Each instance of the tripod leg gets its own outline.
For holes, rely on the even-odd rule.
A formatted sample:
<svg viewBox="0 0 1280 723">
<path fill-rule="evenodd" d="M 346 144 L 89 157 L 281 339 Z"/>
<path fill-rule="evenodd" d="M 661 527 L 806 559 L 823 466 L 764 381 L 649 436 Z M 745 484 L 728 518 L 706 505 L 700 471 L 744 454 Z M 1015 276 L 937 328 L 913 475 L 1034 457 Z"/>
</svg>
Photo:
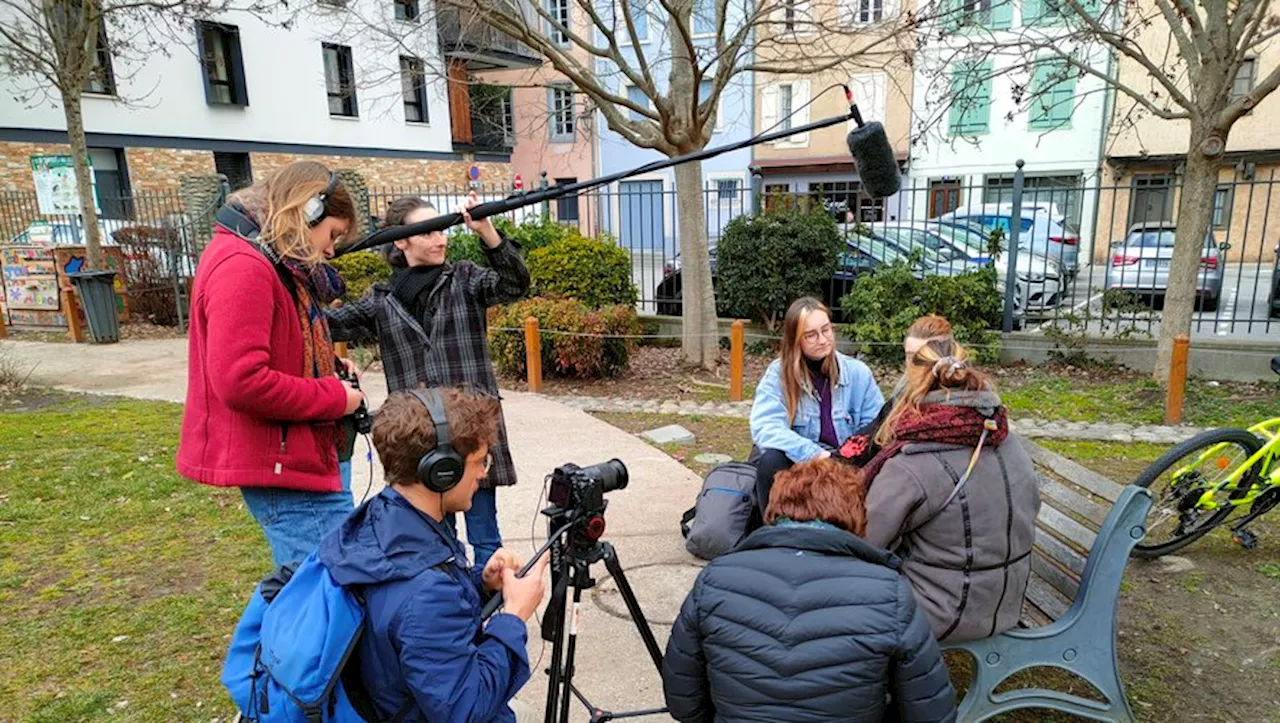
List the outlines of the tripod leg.
<svg viewBox="0 0 1280 723">
<path fill-rule="evenodd" d="M 560 723 L 568 723 L 571 697 L 573 692 L 572 680 L 575 672 L 575 660 L 578 616 L 584 580 L 580 579 L 589 575 L 589 568 L 584 566 L 574 572 L 580 577 L 574 579 L 573 586 L 572 608 L 565 614 L 567 618 L 565 622 L 569 629 L 567 646 L 562 683 L 563 689 L 563 694 L 559 712 L 560 716 Z"/>
<path fill-rule="evenodd" d="M 550 602 L 548 608 L 548 615 L 559 615 L 560 624 L 556 626 L 549 677 L 544 720 L 548 723 L 556 720 L 559 697 L 559 687 L 562 671 L 562 657 L 564 642 L 564 625 L 565 605 L 567 594 L 567 588 L 570 581 L 568 570 L 563 570 L 559 576 L 557 583 L 553 588 Z"/>
<path fill-rule="evenodd" d="M 610 543 L 605 542 L 603 559 L 609 572 L 614 578 L 631 617 L 635 623 L 645 645 L 657 670 L 661 675 L 663 666 L 663 654 L 650 627 L 637 599 L 626 577 L 617 555 L 616 550 Z"/>
</svg>

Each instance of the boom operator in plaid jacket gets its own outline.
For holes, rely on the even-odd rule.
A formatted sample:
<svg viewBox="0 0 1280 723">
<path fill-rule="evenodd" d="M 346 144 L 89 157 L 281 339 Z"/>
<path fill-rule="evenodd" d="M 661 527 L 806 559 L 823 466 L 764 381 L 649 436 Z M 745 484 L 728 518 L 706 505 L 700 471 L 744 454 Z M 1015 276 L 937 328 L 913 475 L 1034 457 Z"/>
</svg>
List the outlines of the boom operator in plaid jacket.
<svg viewBox="0 0 1280 723">
<path fill-rule="evenodd" d="M 486 308 L 520 299 L 530 288 L 530 275 L 516 244 L 504 236 L 501 244 L 492 249 L 482 244 L 491 268 L 485 268 L 465 260 L 446 265 L 430 292 L 426 319 L 417 319 L 392 295 L 389 283 L 377 283 L 363 299 L 326 311 L 334 341 L 353 341 L 377 334 L 389 393 L 406 391 L 425 383 L 426 387 L 459 386 L 499 398 L 498 384 L 487 346 Z M 516 483 L 516 473 L 509 449 L 505 420 L 499 416 L 499 442 L 490 449 L 492 465 L 481 487 L 510 486 Z"/>
</svg>

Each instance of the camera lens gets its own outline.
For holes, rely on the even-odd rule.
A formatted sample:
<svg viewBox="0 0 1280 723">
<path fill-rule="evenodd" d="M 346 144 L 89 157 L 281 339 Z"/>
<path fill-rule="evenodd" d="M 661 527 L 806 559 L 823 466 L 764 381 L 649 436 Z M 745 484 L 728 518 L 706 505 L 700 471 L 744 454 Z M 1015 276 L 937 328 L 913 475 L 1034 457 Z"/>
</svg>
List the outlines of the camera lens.
<svg viewBox="0 0 1280 723">
<path fill-rule="evenodd" d="M 581 469 L 581 473 L 601 482 L 603 492 L 607 493 L 627 487 L 629 480 L 629 473 L 622 461 L 615 458 L 606 462 Z"/>
</svg>

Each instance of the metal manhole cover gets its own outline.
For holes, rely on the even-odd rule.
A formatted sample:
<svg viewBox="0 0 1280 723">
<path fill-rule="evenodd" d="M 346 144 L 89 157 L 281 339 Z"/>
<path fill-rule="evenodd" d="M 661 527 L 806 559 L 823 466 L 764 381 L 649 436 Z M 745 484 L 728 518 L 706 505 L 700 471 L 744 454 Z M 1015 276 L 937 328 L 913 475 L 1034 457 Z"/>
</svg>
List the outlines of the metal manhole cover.
<svg viewBox="0 0 1280 723">
<path fill-rule="evenodd" d="M 642 611 L 651 625 L 673 626 L 686 596 L 691 589 L 697 576 L 702 569 L 702 565 L 689 562 L 665 562 L 646 564 L 624 569 L 626 577 L 636 595 Z M 597 607 L 613 617 L 630 620 L 630 616 L 614 579 L 610 576 L 601 579 L 591 593 L 591 598 Z"/>
</svg>

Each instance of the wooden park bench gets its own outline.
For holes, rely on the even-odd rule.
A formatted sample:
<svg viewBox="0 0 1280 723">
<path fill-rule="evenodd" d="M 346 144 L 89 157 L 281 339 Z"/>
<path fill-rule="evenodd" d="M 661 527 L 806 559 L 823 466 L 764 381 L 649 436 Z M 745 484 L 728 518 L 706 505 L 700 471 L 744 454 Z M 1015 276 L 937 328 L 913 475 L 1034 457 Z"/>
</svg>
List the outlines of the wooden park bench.
<svg viewBox="0 0 1280 723">
<path fill-rule="evenodd" d="M 995 715 L 1021 708 L 1053 709 L 1101 721 L 1135 721 L 1120 676 L 1116 652 L 1116 615 L 1121 583 L 1130 552 L 1145 534 L 1144 521 L 1153 501 L 1148 490 L 1132 485 L 1124 487 L 1065 458 L 1024 440 L 1041 474 L 1040 487 L 1042 503 L 1038 518 L 1032 566 L 1020 627 L 991 638 L 942 646 L 948 650 L 963 650 L 973 657 L 973 678 L 959 709 L 959 721 L 981 721 Z M 995 689 L 1016 673 L 1035 667 L 1053 667 L 1065 670 L 1088 682 L 1105 698 L 1105 702 L 1044 688 L 1018 688 L 997 693 Z"/>
</svg>

